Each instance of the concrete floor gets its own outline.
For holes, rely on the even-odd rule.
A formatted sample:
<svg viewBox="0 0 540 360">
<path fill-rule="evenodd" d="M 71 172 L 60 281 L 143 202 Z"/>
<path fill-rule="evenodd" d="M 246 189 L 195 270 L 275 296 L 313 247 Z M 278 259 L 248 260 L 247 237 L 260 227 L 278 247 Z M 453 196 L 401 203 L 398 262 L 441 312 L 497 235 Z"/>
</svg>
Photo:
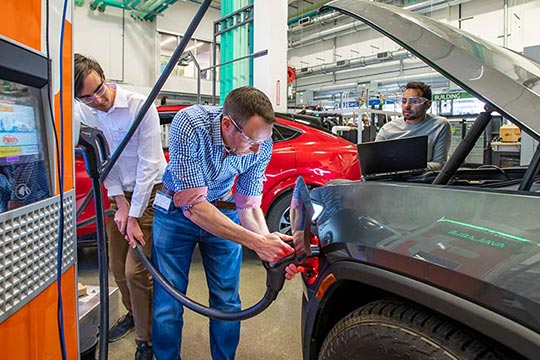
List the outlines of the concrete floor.
<svg viewBox="0 0 540 360">
<path fill-rule="evenodd" d="M 288 360 L 301 359 L 301 336 L 300 332 L 302 284 L 300 277 L 296 276 L 292 281 L 287 281 L 275 302 L 264 312 L 256 317 L 242 322 L 240 343 L 237 352 L 236 360 Z M 183 342 L 181 351 L 182 359 L 187 360 L 199 360 L 210 359 L 208 327 L 208 319 L 187 309 L 184 316 Z M 266 273 L 261 263 L 253 252 L 245 250 L 241 278 L 240 292 L 244 309 L 256 303 L 264 295 Z M 99 285 L 97 274 L 97 252 L 95 248 L 81 248 L 78 252 L 79 281 L 87 285 Z M 190 284 L 188 288 L 188 296 L 201 303 L 207 303 L 208 293 L 203 269 L 200 257 L 196 249 L 190 275 Z M 128 336 L 116 342 L 109 344 L 109 360 L 115 360 L 134 359 L 135 345 L 132 331 Z M 120 315 L 125 313 L 123 306 L 119 303 Z M 110 275 L 109 285 L 114 287 L 114 281 Z"/>
</svg>

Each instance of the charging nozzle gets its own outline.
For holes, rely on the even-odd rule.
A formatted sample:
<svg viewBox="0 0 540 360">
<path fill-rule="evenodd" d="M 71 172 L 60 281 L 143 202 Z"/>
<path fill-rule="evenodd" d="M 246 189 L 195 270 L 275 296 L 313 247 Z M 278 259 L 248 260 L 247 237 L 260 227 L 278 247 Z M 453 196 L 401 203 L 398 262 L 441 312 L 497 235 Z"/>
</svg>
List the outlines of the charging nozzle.
<svg viewBox="0 0 540 360">
<path fill-rule="evenodd" d="M 285 257 L 284 257 L 273 263 L 263 262 L 263 266 L 264 266 L 267 272 L 267 277 L 266 281 L 267 289 L 267 294 L 272 294 L 273 298 L 270 300 L 272 301 L 276 298 L 278 293 L 283 287 L 285 280 L 285 275 L 287 266 L 291 264 L 296 263 L 297 257 L 294 251 L 293 253 Z"/>
</svg>

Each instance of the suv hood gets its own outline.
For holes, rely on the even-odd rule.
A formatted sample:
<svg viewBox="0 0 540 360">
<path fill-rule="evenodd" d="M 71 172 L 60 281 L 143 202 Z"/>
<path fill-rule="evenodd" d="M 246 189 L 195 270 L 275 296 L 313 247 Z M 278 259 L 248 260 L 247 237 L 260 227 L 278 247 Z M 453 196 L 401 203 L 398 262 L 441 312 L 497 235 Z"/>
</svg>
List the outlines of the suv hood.
<svg viewBox="0 0 540 360">
<path fill-rule="evenodd" d="M 540 131 L 540 65 L 533 61 L 515 52 L 488 42 L 466 32 L 398 7 L 378 2 L 354 0 L 335 0 L 320 9 L 331 8 L 360 20 L 392 39 L 453 82 L 490 105 L 511 121 L 519 125 L 534 138 L 539 138 Z"/>
</svg>

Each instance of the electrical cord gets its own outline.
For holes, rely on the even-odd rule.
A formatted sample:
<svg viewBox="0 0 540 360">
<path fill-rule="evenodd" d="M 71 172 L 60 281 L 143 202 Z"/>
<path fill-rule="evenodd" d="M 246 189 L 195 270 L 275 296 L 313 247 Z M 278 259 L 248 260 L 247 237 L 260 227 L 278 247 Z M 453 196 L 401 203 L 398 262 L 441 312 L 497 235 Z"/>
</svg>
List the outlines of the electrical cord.
<svg viewBox="0 0 540 360">
<path fill-rule="evenodd" d="M 92 186 L 95 212 L 98 258 L 99 284 L 99 298 L 100 308 L 99 315 L 100 319 L 99 336 L 100 339 L 108 339 L 109 330 L 108 323 L 109 325 L 108 270 L 108 264 L 107 241 L 105 231 L 105 225 L 101 182 L 100 175 L 104 165 L 108 162 L 109 150 L 106 140 L 102 132 L 97 129 L 83 125 L 80 127 L 79 146 L 83 154 L 86 166 L 87 173 L 92 180 Z M 107 359 L 108 353 L 108 341 L 99 341 L 99 359 Z"/>
<path fill-rule="evenodd" d="M 64 177 L 65 173 L 64 144 L 64 132 L 60 130 L 60 146 L 59 181 L 60 203 L 59 212 L 60 210 L 58 243 L 58 262 L 57 267 L 58 297 L 58 316 L 59 328 L 62 332 L 60 339 L 62 346 L 62 358 L 67 359 L 64 329 L 63 305 L 61 284 L 63 256 L 63 247 L 64 243 L 63 239 L 64 227 Z M 60 79 L 59 86 L 59 100 L 60 122 L 60 129 L 64 130 L 64 112 L 63 61 L 65 25 L 68 0 L 64 0 L 61 22 L 59 56 Z"/>
<path fill-rule="evenodd" d="M 54 112 L 52 104 L 54 97 L 52 91 L 53 86 L 51 64 L 50 41 L 49 31 L 50 27 L 50 7 L 49 0 L 46 0 L 46 28 L 45 32 L 46 40 L 46 44 L 48 83 L 48 108 L 54 132 L 54 137 L 56 153 L 57 169 L 57 173 L 59 185 L 59 199 L 60 203 L 59 210 L 59 221 L 57 241 L 58 245 L 57 250 L 57 294 L 58 298 L 57 303 L 57 322 L 61 349 L 62 359 L 66 360 L 67 358 L 65 339 L 64 324 L 62 289 L 62 283 L 61 279 L 62 275 L 63 251 L 64 213 L 64 150 L 63 146 L 64 142 L 63 131 L 61 131 L 61 145 L 59 144 L 57 130 L 54 118 Z M 67 0 L 65 0 L 63 8 L 61 29 L 60 34 L 60 64 L 60 90 L 59 94 L 60 98 L 60 129 L 64 128 L 63 98 L 62 73 L 63 63 L 62 59 L 63 51 L 64 25 L 67 7 Z"/>
</svg>

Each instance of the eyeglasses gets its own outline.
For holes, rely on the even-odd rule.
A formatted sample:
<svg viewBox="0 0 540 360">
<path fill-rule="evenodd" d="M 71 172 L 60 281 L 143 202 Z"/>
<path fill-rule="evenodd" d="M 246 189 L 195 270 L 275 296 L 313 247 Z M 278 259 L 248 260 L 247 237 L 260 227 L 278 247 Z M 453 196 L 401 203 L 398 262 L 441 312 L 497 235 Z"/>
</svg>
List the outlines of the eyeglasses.
<svg viewBox="0 0 540 360">
<path fill-rule="evenodd" d="M 238 125 L 230 115 L 226 114 L 223 115 L 227 116 L 230 119 L 233 125 L 237 131 L 241 134 L 242 138 L 243 141 L 247 144 L 251 146 L 258 145 L 260 145 L 269 139 L 270 137 L 266 139 L 262 140 L 254 140 L 249 137 L 244 133 L 242 128 Z"/>
<path fill-rule="evenodd" d="M 418 105 L 423 104 L 428 101 L 430 101 L 426 98 L 422 97 L 402 97 L 401 100 L 402 105 L 408 104 L 407 103 L 407 102 L 412 105 Z"/>
<path fill-rule="evenodd" d="M 89 95 L 80 97 L 77 97 L 76 99 L 86 104 L 90 104 L 94 103 L 97 99 L 103 97 L 105 94 L 107 87 L 104 81 L 102 81 L 98 88 L 96 90 L 93 95 Z"/>
</svg>

